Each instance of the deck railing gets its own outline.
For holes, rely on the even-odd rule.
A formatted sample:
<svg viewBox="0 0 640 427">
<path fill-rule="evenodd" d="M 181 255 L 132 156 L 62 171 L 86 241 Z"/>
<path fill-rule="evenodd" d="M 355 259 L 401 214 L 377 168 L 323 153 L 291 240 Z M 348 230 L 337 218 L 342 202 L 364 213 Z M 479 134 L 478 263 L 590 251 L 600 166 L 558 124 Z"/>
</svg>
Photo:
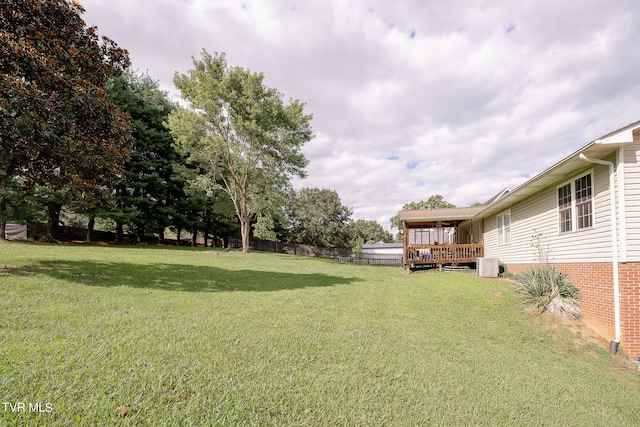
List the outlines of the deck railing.
<svg viewBox="0 0 640 427">
<path fill-rule="evenodd" d="M 484 256 L 484 245 L 479 242 L 474 244 L 460 244 L 438 245 L 410 245 L 405 248 L 404 261 L 405 266 L 416 265 L 433 264 L 441 266 L 447 264 L 467 263 L 476 262 L 477 258 Z"/>
</svg>

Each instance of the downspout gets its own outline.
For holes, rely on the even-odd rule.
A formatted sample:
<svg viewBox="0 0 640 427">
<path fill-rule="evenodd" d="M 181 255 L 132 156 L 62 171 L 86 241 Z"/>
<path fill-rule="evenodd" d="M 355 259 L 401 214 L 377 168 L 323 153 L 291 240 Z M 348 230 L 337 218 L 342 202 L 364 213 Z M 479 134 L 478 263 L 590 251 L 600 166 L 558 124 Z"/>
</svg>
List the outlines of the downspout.
<svg viewBox="0 0 640 427">
<path fill-rule="evenodd" d="M 615 338 L 610 344 L 610 353 L 614 355 L 617 353 L 617 349 L 621 339 L 620 301 L 619 274 L 618 248 L 616 216 L 615 191 L 615 186 L 614 165 L 612 162 L 599 159 L 594 159 L 588 158 L 582 153 L 579 154 L 580 159 L 593 163 L 609 166 L 610 194 L 611 224 L 612 239 L 612 255 L 614 298 L 614 316 Z"/>
</svg>

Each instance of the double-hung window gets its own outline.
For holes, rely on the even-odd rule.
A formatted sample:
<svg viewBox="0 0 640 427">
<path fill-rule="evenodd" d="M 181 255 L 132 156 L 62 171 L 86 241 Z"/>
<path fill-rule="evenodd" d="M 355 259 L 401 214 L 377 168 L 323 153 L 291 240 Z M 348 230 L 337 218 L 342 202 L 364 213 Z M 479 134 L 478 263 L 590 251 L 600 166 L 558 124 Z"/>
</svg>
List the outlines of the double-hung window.
<svg viewBox="0 0 640 427">
<path fill-rule="evenodd" d="M 576 180 L 575 181 L 576 215 L 577 229 L 591 228 L 593 225 L 593 212 L 592 189 L 592 184 L 591 173 Z"/>
<path fill-rule="evenodd" d="M 565 232 L 572 231 L 573 227 L 572 202 L 572 193 L 571 182 L 558 188 L 558 208 L 559 214 L 560 232 Z"/>
<path fill-rule="evenodd" d="M 558 187 L 558 207 L 559 229 L 560 233 L 576 231 L 593 227 L 594 222 L 593 215 L 593 175 L 589 173 Z"/>
<path fill-rule="evenodd" d="M 498 243 L 500 245 L 505 245 L 511 243 L 511 215 L 510 211 L 506 211 L 497 216 Z"/>
</svg>

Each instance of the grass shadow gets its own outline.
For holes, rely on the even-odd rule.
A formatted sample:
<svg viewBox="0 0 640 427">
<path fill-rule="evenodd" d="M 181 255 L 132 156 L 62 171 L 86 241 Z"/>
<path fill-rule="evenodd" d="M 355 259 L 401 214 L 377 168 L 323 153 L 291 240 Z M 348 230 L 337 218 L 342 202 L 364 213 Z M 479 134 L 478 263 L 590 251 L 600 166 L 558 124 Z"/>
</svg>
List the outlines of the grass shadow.
<svg viewBox="0 0 640 427">
<path fill-rule="evenodd" d="M 9 269 L 9 274 L 17 276 L 30 276 L 41 274 L 57 279 L 77 283 L 88 286 L 107 287 L 126 286 L 136 288 L 194 292 L 215 292 L 244 291 L 263 292 L 314 287 L 321 287 L 352 283 L 361 279 L 335 276 L 317 273 L 312 274 L 262 271 L 245 269 L 241 270 L 230 270 L 217 267 L 192 265 L 159 263 L 144 265 L 118 262 L 74 261 L 65 260 Z"/>
</svg>

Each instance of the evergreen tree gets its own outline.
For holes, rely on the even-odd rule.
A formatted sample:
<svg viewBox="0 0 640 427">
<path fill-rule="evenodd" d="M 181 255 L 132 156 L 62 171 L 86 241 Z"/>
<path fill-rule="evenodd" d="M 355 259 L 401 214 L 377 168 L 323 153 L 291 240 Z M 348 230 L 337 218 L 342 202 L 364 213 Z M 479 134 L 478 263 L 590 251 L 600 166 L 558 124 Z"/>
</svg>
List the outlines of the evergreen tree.
<svg viewBox="0 0 640 427">
<path fill-rule="evenodd" d="M 148 233 L 156 233 L 162 241 L 165 228 L 170 225 L 177 215 L 178 201 L 184 197 L 183 183 L 174 177 L 174 165 L 181 160 L 173 147 L 173 139 L 164 124 L 173 106 L 166 93 L 160 90 L 157 82 L 147 75 L 137 75 L 130 70 L 121 76 L 112 80 L 107 87 L 109 98 L 132 118 L 132 134 L 135 140 L 129 161 L 126 163 L 120 183 L 116 187 L 116 207 L 108 214 L 116 221 L 118 238 L 121 239 L 123 226 L 128 225 L 137 235 L 139 242 Z"/>
</svg>

